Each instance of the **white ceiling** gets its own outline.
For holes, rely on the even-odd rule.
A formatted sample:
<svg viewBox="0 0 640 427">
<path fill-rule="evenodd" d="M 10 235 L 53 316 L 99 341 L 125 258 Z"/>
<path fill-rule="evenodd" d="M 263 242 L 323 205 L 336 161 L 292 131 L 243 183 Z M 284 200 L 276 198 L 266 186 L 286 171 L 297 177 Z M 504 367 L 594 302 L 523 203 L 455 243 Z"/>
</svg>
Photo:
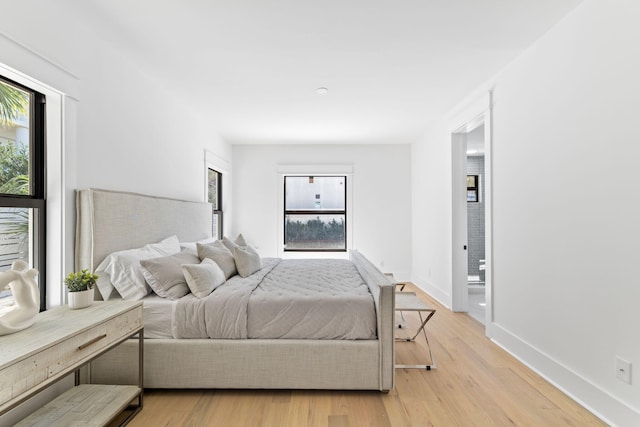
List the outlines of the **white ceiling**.
<svg viewBox="0 0 640 427">
<path fill-rule="evenodd" d="M 470 92 L 495 74 L 577 5 L 582 0 L 272 0 L 91 0 L 82 7 L 123 51 L 140 60 L 140 67 L 183 101 L 192 105 L 210 119 L 223 138 L 232 143 L 410 143 L 418 139 L 433 120 L 450 109 Z M 330 90 L 326 95 L 317 95 L 316 89 L 323 86 Z"/>
</svg>

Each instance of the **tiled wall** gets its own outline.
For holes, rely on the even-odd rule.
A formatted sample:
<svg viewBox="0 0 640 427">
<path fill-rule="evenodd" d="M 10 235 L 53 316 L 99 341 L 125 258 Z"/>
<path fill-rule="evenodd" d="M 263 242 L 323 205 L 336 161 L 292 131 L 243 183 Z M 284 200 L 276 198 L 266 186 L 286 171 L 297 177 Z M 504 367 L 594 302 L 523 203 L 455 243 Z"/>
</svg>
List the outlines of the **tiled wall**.
<svg viewBox="0 0 640 427">
<path fill-rule="evenodd" d="M 484 156 L 467 156 L 467 175 L 479 175 L 479 194 L 480 192 L 479 202 L 467 202 L 468 242 L 468 275 L 480 276 L 480 280 L 484 283 L 484 271 L 479 271 L 479 259 L 485 259 L 485 225 L 484 182 Z"/>
</svg>

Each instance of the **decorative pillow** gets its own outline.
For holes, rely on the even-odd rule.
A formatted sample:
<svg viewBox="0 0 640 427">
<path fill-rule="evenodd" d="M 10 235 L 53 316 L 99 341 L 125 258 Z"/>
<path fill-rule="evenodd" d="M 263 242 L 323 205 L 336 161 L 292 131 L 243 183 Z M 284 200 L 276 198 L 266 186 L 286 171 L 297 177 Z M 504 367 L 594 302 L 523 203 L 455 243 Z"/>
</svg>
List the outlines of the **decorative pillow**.
<svg viewBox="0 0 640 427">
<path fill-rule="evenodd" d="M 186 264 L 182 265 L 183 273 L 191 293 L 199 299 L 207 296 L 219 286 L 225 282 L 225 275 L 221 268 L 212 260 L 206 257 L 200 264 Z"/>
<path fill-rule="evenodd" d="M 235 240 L 235 243 L 240 246 L 248 246 L 248 245 L 242 233 L 239 233 Z"/>
<path fill-rule="evenodd" d="M 223 237 L 222 242 L 229 250 L 229 251 L 233 253 L 234 248 L 239 247 L 246 247 L 247 243 L 242 234 L 240 233 L 237 237 L 235 241 L 231 241 L 227 236 Z"/>
<path fill-rule="evenodd" d="M 180 243 L 181 251 L 185 252 L 189 252 L 193 254 L 197 255 L 197 248 L 196 244 L 199 243 L 203 244 L 207 244 L 215 242 L 217 239 L 214 237 L 211 237 L 197 241 L 191 242 L 182 242 Z"/>
<path fill-rule="evenodd" d="M 179 242 L 177 236 L 172 236 L 157 243 L 147 245 L 141 248 L 127 250 L 115 252 L 106 257 L 96 269 L 95 273 L 99 276 L 96 285 L 104 300 L 108 300 L 112 295 L 114 288 L 124 300 L 136 300 L 140 299 L 149 293 L 151 289 L 146 282 L 140 268 L 140 261 L 163 256 L 172 255 L 180 251 Z"/>
<path fill-rule="evenodd" d="M 183 273 L 182 264 L 194 264 L 200 261 L 197 255 L 189 252 L 179 252 L 179 253 L 169 256 L 145 260 L 140 261 L 141 269 L 143 275 L 146 281 L 155 293 L 161 297 L 165 298 L 169 298 L 173 300 L 178 299 L 190 292 L 190 291 Z"/>
<path fill-rule="evenodd" d="M 235 248 L 233 253 L 237 269 L 240 276 L 244 278 L 249 276 L 262 268 L 261 258 L 255 249 L 250 246 L 242 247 L 238 247 Z"/>
<path fill-rule="evenodd" d="M 211 244 L 202 244 L 196 243 L 198 255 L 201 260 L 208 258 L 212 259 L 222 270 L 225 276 L 225 280 L 237 274 L 237 271 L 233 255 L 221 241 L 217 240 Z"/>
</svg>

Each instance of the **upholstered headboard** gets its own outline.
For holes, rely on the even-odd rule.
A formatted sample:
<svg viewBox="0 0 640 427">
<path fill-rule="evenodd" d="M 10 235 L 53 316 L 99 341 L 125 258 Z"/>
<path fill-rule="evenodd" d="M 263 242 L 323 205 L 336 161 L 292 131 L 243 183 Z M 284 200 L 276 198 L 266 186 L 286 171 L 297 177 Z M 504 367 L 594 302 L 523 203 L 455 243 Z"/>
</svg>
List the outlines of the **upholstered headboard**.
<svg viewBox="0 0 640 427">
<path fill-rule="evenodd" d="M 76 270 L 87 269 L 91 271 L 109 254 L 116 251 L 141 247 L 149 243 L 157 242 L 171 235 L 177 235 L 180 241 L 196 241 L 211 236 L 212 228 L 212 212 L 210 203 L 185 201 L 132 193 L 95 189 L 86 189 L 76 191 L 76 229 L 75 266 Z"/>
</svg>

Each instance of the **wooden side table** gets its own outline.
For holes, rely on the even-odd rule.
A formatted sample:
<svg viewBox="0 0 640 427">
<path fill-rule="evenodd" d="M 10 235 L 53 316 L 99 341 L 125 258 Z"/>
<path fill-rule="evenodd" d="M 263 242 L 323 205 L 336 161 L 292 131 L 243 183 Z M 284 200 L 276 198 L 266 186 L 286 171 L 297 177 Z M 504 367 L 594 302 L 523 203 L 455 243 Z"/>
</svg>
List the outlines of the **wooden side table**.
<svg viewBox="0 0 640 427">
<path fill-rule="evenodd" d="M 143 323 L 141 302 L 118 301 L 114 302 L 96 302 L 90 307 L 78 310 L 71 310 L 66 306 L 57 307 L 38 314 L 36 322 L 32 327 L 11 335 L 0 337 L 0 414 L 5 413 L 43 389 L 72 373 L 76 372 L 76 385 L 17 424 L 21 426 L 47 425 L 53 426 L 88 425 L 94 426 L 107 425 L 136 399 L 138 403 L 131 408 L 132 412 L 124 422 L 128 422 L 142 407 L 143 389 Z M 138 364 L 139 376 L 137 385 L 115 385 L 79 384 L 78 370 L 95 358 L 137 334 L 139 358 L 130 362 Z"/>
<path fill-rule="evenodd" d="M 396 292 L 395 297 L 395 310 L 400 312 L 409 311 L 414 311 L 418 313 L 421 323 L 414 335 L 410 337 L 396 337 L 396 342 L 414 342 L 422 330 L 427 346 L 430 364 L 416 364 L 412 365 L 400 364 L 395 365 L 396 368 L 410 368 L 431 370 L 436 368 L 436 366 L 427 336 L 425 328 L 427 323 L 431 318 L 435 314 L 436 310 L 427 306 L 424 302 L 417 297 L 415 292 Z M 427 316 L 423 318 L 423 313 Z"/>
</svg>

